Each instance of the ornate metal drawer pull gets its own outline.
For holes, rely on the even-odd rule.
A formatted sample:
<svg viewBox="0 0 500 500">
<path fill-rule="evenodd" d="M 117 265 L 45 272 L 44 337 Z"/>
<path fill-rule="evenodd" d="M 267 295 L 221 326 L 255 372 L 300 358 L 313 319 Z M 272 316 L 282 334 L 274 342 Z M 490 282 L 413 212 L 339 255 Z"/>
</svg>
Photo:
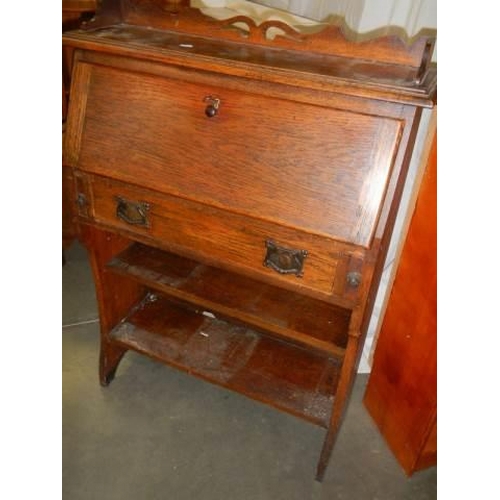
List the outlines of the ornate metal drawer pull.
<svg viewBox="0 0 500 500">
<path fill-rule="evenodd" d="M 264 265 L 273 269 L 281 274 L 294 274 L 298 277 L 302 277 L 304 261 L 308 253 L 306 250 L 301 250 L 291 249 L 279 246 L 271 240 L 266 240 L 265 244 L 267 249 L 266 255 L 264 261 Z"/>
<path fill-rule="evenodd" d="M 127 223 L 133 225 L 149 227 L 149 221 L 147 217 L 147 213 L 150 208 L 150 204 L 143 202 L 138 202 L 127 200 L 121 197 L 116 197 L 117 204 L 116 211 L 116 216 Z"/>
</svg>

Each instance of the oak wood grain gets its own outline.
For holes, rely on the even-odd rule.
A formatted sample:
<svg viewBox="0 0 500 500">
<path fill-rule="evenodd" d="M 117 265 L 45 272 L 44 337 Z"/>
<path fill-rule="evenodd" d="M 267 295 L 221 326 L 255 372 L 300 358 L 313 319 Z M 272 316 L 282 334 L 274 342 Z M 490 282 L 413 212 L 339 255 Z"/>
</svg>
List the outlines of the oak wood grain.
<svg viewBox="0 0 500 500">
<path fill-rule="evenodd" d="M 88 247 L 95 276 L 101 321 L 100 383 L 110 383 L 126 350 L 132 349 L 328 428 L 317 468 L 317 479 L 322 480 L 345 413 L 371 315 L 412 152 L 422 107 L 432 107 L 436 94 L 436 69 L 427 60 L 434 39 L 424 37 L 411 47 L 389 37 L 357 45 L 334 28 L 308 38 L 296 37 L 289 26 L 279 26 L 290 39 L 267 40 L 268 25 L 251 26 L 247 38 L 231 29 L 233 21 L 218 23 L 187 7 L 187 3 L 158 0 L 102 0 L 95 22 L 62 36 L 74 69 L 63 163 L 71 169 L 80 237 Z M 264 267 L 270 241 L 283 248 L 278 266 Z M 433 455 L 430 439 L 422 449 L 421 465 Z M 208 357 L 203 342 L 210 339 L 214 352 Z M 294 260 L 289 268 L 290 255 L 301 255 L 300 270 Z"/>
<path fill-rule="evenodd" d="M 143 186 L 257 217 L 368 247 L 372 238 L 380 205 L 391 169 L 400 134 L 400 122 L 390 119 L 343 112 L 333 109 L 302 105 L 219 88 L 195 85 L 95 67 L 92 72 L 78 165 L 81 169 L 131 182 L 140 177 Z M 221 99 L 220 110 L 214 118 L 206 118 L 206 96 L 215 96 Z M 144 113 L 149 117 L 147 122 L 140 121 Z M 124 88 L 123 92 L 115 93 L 113 88 Z M 192 148 L 192 138 L 196 140 L 197 148 Z M 275 147 L 268 147 L 269 137 Z"/>
<path fill-rule="evenodd" d="M 131 233 L 140 234 L 161 242 L 178 252 L 189 248 L 198 258 L 209 262 L 230 263 L 251 274 L 271 277 L 278 283 L 286 282 L 298 290 L 314 289 L 328 296 L 335 292 L 341 293 L 346 289 L 345 276 L 337 273 L 350 268 L 337 268 L 339 261 L 348 259 L 353 247 L 329 239 L 264 221 L 243 216 L 180 198 L 136 187 L 126 183 L 99 176 L 86 177 L 90 183 L 92 205 L 91 209 L 94 220 L 109 227 L 124 228 Z M 304 262 L 303 276 L 283 275 L 263 265 L 266 252 L 266 242 L 269 238 L 287 248 L 307 250 L 308 254 Z M 150 206 L 147 214 L 148 226 L 131 225 L 116 216 L 118 196 L 134 202 L 147 202 Z"/>
<path fill-rule="evenodd" d="M 99 314 L 101 336 L 99 366 L 99 377 L 101 385 L 108 385 L 114 376 L 119 363 L 126 351 L 123 347 L 115 345 L 110 341 L 109 333 L 128 313 L 130 309 L 144 293 L 144 287 L 136 282 L 105 271 L 105 264 L 116 254 L 130 245 L 130 241 L 118 235 L 109 232 L 105 232 L 88 225 L 81 225 L 79 229 L 79 237 L 88 250 L 96 291 Z"/>
<path fill-rule="evenodd" d="M 335 360 L 262 335 L 253 330 L 201 315 L 187 309 L 177 307 L 160 295 L 147 295 L 109 335 L 114 341 L 125 348 L 132 349 L 206 380 L 233 390 L 324 427 L 327 423 L 338 381 L 339 362 Z"/>
<path fill-rule="evenodd" d="M 422 79 L 416 82 L 414 71 L 409 71 L 407 67 L 366 61 L 355 61 L 345 57 L 309 54 L 278 49 L 265 49 L 247 44 L 228 45 L 225 41 L 203 37 L 194 37 L 173 32 L 157 31 L 127 26 L 112 26 L 97 33 L 69 32 L 63 35 L 64 46 L 83 49 L 98 53 L 133 57 L 139 61 L 146 60 L 178 65 L 183 67 L 260 80 L 266 80 L 284 84 L 292 84 L 300 88 L 332 89 L 340 94 L 379 99 L 428 107 L 432 107 L 436 99 L 436 87 L 437 73 L 435 65 L 431 65 Z"/>
<path fill-rule="evenodd" d="M 347 342 L 347 336 L 350 314 L 348 310 L 275 287 L 232 273 L 208 266 L 202 265 L 198 262 L 140 244 L 134 244 L 112 259 L 107 265 L 113 272 L 127 276 L 172 298 L 180 300 L 216 316 L 246 324 L 254 328 L 272 333 L 280 338 L 297 343 L 330 355 L 343 356 Z"/>
</svg>

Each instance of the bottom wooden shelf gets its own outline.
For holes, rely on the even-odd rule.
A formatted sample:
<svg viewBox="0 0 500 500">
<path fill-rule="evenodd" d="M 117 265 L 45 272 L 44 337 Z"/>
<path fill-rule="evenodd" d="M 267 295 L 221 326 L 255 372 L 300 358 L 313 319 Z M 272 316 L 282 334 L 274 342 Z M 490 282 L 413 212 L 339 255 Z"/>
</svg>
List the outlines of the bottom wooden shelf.
<svg viewBox="0 0 500 500">
<path fill-rule="evenodd" d="M 144 298 L 133 308 L 125 319 L 110 332 L 110 339 L 122 346 L 134 350 L 206 380 L 243 394 L 326 428 L 328 424 L 341 366 L 341 361 L 334 357 L 318 353 L 278 339 L 270 337 L 244 326 L 238 326 L 217 318 L 211 313 L 189 309 L 177 305 L 157 292 L 147 292 Z"/>
</svg>

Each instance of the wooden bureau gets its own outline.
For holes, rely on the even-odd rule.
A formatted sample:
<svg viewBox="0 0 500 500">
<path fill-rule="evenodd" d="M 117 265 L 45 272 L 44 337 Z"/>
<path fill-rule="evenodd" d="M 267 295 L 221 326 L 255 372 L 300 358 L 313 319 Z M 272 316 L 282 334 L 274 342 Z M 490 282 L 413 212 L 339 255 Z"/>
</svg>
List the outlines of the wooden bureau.
<svg viewBox="0 0 500 500">
<path fill-rule="evenodd" d="M 63 42 L 73 53 L 73 68 L 63 164 L 72 170 L 73 216 L 92 263 L 99 306 L 101 329 L 100 382 L 108 386 L 124 353 L 131 349 L 327 428 L 316 477 L 322 479 L 349 396 L 378 285 L 422 109 L 433 105 L 437 69 L 428 63 L 435 40 L 420 36 L 410 47 L 394 36 L 361 43 L 348 42 L 339 28 L 331 26 L 313 36 L 304 36 L 277 20 L 256 26 L 248 17 L 217 21 L 182 2 L 125 0 L 103 0 L 95 18 L 81 29 L 63 34 Z"/>
</svg>

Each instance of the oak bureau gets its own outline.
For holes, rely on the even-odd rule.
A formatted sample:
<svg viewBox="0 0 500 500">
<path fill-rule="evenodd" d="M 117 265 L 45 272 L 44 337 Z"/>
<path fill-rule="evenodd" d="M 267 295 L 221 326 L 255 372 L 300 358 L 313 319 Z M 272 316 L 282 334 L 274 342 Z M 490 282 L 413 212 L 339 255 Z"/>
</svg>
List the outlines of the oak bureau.
<svg viewBox="0 0 500 500">
<path fill-rule="evenodd" d="M 348 400 L 369 321 L 423 106 L 432 107 L 436 96 L 436 68 L 429 62 L 435 39 L 423 35 L 408 45 L 394 35 L 361 42 L 350 42 L 341 28 L 332 26 L 308 36 L 277 20 L 260 24 L 241 16 L 220 22 L 181 2 L 154 0 L 102 0 L 93 19 L 79 29 L 63 34 L 64 49 L 72 51 L 72 75 L 63 163 L 72 180 L 72 214 L 80 239 L 88 250 L 95 279 L 101 326 L 100 383 L 109 385 L 124 354 L 130 349 L 324 427 L 326 434 L 315 475 L 320 481 L 323 477 Z"/>
</svg>

